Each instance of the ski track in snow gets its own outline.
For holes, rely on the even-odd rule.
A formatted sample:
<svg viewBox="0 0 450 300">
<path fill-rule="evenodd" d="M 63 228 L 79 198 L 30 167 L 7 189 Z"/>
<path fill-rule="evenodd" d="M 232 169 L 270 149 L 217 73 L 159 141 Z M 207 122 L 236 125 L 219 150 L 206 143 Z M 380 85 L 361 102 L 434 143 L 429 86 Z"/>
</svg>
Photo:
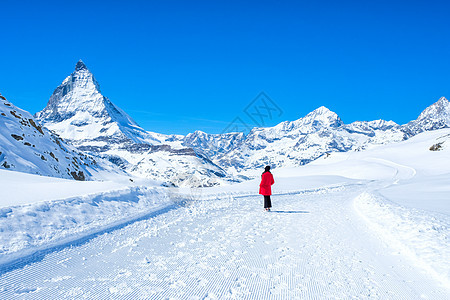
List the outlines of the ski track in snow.
<svg viewBox="0 0 450 300">
<path fill-rule="evenodd" d="M 353 199 L 366 190 L 365 184 L 337 188 L 323 189 L 273 196 L 273 212 L 267 213 L 262 210 L 262 196 L 196 198 L 180 207 L 93 237 L 85 242 L 49 252 L 41 259 L 0 275 L 0 299 L 6 299 L 137 299 L 260 299 L 264 298 L 291 299 L 450 299 L 450 292 L 406 258 L 392 251 L 373 235 L 367 225 L 357 214 L 353 207 Z"/>
</svg>

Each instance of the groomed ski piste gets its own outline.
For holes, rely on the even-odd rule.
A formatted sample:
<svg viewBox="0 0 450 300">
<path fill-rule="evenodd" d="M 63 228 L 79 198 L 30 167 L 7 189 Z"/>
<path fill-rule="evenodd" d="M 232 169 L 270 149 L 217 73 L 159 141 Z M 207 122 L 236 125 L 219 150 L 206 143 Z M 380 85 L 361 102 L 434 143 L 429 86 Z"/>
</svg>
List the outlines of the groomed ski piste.
<svg viewBox="0 0 450 300">
<path fill-rule="evenodd" d="M 360 152 L 335 153 L 302 167 L 273 170 L 275 180 L 272 211 L 268 213 L 262 209 L 262 196 L 258 195 L 258 179 L 234 185 L 200 189 L 181 189 L 160 187 L 156 182 L 112 179 L 101 182 L 78 182 L 0 170 L 0 299 L 303 299 L 450 299 L 450 129 L 444 129 L 420 134 L 404 142 L 375 146 Z M 430 151 L 430 147 L 437 144 L 440 151 Z"/>
</svg>

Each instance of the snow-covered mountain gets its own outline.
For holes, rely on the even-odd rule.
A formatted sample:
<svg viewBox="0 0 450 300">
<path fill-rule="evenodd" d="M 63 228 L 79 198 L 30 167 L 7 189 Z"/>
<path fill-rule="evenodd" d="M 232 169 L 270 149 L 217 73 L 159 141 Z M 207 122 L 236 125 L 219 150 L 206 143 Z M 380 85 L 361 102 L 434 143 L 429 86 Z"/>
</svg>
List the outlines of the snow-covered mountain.
<svg viewBox="0 0 450 300">
<path fill-rule="evenodd" d="M 427 131 L 445 128 L 450 128 L 450 103 L 445 97 L 441 97 L 438 101 L 427 108 L 423 111 L 417 119 L 410 122 L 403 127 L 408 136 L 413 136 L 424 131 Z"/>
<path fill-rule="evenodd" d="M 119 169 L 107 162 L 97 160 L 92 157 L 81 152 L 74 147 L 67 144 L 59 137 L 39 125 L 30 113 L 15 106 L 0 94 L 0 168 L 34 174 L 56 177 L 80 180 L 95 179 L 99 172 L 112 172 L 121 173 Z"/>
<path fill-rule="evenodd" d="M 93 75 L 81 60 L 76 64 L 75 71 L 64 80 L 61 85 L 57 87 L 50 98 L 46 107 L 40 112 L 36 113 L 37 119 L 44 124 L 49 129 L 56 132 L 77 146 L 82 146 L 85 148 L 107 146 L 112 143 L 135 143 L 160 144 L 163 135 L 153 134 L 147 132 L 137 125 L 126 113 L 116 106 L 107 98 L 101 94 L 100 87 Z"/>
<path fill-rule="evenodd" d="M 208 134 L 204 132 L 198 130 L 193 133 L 190 133 L 184 137 L 183 141 L 183 145 L 194 148 L 196 152 L 201 154 L 207 157 L 215 157 L 226 153 L 238 147 L 242 144 L 245 139 L 245 134 L 237 132 L 235 133 L 227 133 L 216 135 L 212 134 Z"/>
<path fill-rule="evenodd" d="M 99 84 L 84 63 L 80 60 L 76 65 L 74 72 L 65 79 L 55 90 L 50 98 L 46 107 L 35 115 L 39 122 L 65 139 L 69 141 L 80 150 L 106 158 L 133 175 L 162 181 L 166 184 L 180 186 L 186 185 L 195 186 L 209 186 L 221 183 L 225 177 L 224 171 L 212 162 L 204 155 L 182 145 L 181 141 L 183 137 L 176 135 L 166 135 L 145 131 L 129 116 L 101 93 Z"/>
</svg>

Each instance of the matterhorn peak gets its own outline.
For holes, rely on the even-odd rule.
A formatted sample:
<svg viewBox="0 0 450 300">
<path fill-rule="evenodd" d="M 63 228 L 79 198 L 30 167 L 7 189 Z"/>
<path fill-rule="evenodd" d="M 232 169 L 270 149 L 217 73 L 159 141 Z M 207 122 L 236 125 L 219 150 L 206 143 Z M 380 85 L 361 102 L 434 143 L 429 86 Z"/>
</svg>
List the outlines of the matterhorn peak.
<svg viewBox="0 0 450 300">
<path fill-rule="evenodd" d="M 146 134 L 144 130 L 137 125 L 127 114 L 113 104 L 109 99 L 102 95 L 98 84 L 93 75 L 87 68 L 83 61 L 79 60 L 75 67 L 75 71 L 67 77 L 55 90 L 51 96 L 47 105 L 42 111 L 36 114 L 37 119 L 48 128 L 54 131 L 64 138 L 70 141 L 78 141 L 100 139 L 128 139 L 136 142 L 141 141 Z"/>
<path fill-rule="evenodd" d="M 75 71 L 84 70 L 88 70 L 87 66 L 84 63 L 81 59 L 77 62 L 77 63 L 75 67 Z"/>
</svg>

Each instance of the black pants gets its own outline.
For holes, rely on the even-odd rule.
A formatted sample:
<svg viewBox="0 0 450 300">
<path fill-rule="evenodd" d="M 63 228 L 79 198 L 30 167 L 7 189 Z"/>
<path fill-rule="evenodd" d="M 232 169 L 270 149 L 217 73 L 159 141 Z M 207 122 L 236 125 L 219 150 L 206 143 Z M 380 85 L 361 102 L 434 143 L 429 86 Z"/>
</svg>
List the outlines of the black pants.
<svg viewBox="0 0 450 300">
<path fill-rule="evenodd" d="M 272 207 L 271 202 L 270 196 L 265 196 L 264 194 L 264 208 L 270 208 Z"/>
</svg>

